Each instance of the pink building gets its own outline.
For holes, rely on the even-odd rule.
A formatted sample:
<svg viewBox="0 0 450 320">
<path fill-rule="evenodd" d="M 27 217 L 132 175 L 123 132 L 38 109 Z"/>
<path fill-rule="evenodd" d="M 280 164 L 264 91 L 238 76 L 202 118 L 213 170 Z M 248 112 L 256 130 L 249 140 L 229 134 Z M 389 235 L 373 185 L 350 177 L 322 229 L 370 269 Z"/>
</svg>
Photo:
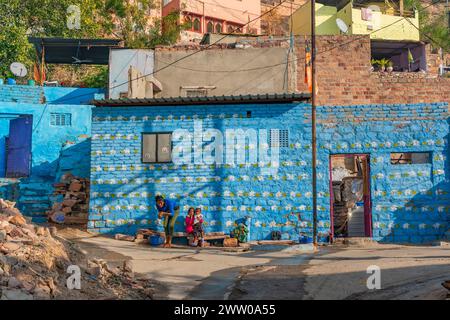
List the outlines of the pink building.
<svg viewBox="0 0 450 320">
<path fill-rule="evenodd" d="M 182 40 L 201 38 L 206 33 L 226 33 L 230 32 L 243 33 L 260 34 L 261 30 L 260 23 L 260 19 L 256 19 L 261 15 L 261 0 L 163 0 L 162 9 L 162 17 L 166 16 L 171 12 L 177 10 L 181 12 L 181 20 L 190 22 L 191 28 L 182 34 Z"/>
</svg>

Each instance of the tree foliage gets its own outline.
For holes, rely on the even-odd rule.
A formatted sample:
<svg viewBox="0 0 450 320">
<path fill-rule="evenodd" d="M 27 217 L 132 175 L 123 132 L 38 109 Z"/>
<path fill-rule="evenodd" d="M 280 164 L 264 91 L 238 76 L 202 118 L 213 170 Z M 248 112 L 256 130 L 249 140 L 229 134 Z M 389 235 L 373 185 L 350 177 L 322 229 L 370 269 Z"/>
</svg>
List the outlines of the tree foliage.
<svg viewBox="0 0 450 320">
<path fill-rule="evenodd" d="M 180 32 L 185 26 L 178 24 L 179 16 L 176 11 L 162 20 L 154 16 L 154 10 L 160 10 L 160 0 L 154 0 L 20 0 L 0 0 L 0 77 L 9 76 L 7 71 L 11 62 L 20 61 L 31 67 L 36 58 L 35 54 L 27 40 L 27 36 L 46 37 L 85 38 L 117 38 L 123 40 L 126 47 L 131 48 L 153 48 L 159 44 L 168 45 L 176 42 Z M 67 10 L 70 5 L 75 5 L 79 7 L 81 12 L 80 22 L 80 29 L 68 28 L 67 23 L 68 14 Z M 104 73 L 104 69 L 97 77 L 101 80 Z"/>
</svg>

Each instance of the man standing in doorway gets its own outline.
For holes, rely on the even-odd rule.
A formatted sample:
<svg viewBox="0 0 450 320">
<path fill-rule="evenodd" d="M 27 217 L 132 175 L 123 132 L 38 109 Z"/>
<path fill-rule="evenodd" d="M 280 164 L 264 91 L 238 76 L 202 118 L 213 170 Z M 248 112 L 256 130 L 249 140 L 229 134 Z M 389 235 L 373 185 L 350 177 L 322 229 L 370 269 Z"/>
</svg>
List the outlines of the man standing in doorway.
<svg viewBox="0 0 450 320">
<path fill-rule="evenodd" d="M 176 202 L 172 200 L 168 200 L 163 198 L 162 196 L 158 195 L 155 199 L 158 212 L 158 218 L 160 219 L 164 217 L 165 221 L 164 222 L 164 226 L 166 238 L 165 242 L 164 247 L 171 247 L 173 233 L 176 220 L 179 214 L 179 206 L 177 206 Z"/>
</svg>

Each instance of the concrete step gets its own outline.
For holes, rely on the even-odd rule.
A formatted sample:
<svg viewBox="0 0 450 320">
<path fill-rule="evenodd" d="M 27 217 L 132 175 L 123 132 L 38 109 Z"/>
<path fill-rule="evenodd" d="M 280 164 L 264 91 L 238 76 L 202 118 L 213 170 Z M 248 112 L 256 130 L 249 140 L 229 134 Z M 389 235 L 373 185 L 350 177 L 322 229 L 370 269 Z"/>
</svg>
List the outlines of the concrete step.
<svg viewBox="0 0 450 320">
<path fill-rule="evenodd" d="M 335 244 L 354 245 L 358 246 L 365 245 L 374 244 L 379 243 L 373 239 L 369 237 L 347 237 L 345 238 L 335 238 L 334 241 Z"/>
</svg>

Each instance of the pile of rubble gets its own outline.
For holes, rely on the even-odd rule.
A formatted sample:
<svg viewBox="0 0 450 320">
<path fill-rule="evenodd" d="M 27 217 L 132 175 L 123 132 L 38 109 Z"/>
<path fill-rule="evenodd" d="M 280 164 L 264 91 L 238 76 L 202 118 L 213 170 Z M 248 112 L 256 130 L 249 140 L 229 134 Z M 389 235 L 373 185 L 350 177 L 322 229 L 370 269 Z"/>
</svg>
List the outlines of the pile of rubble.
<svg viewBox="0 0 450 320">
<path fill-rule="evenodd" d="M 15 203 L 0 199 L 0 300 L 65 299 L 152 299 L 154 284 L 147 279 L 136 279 L 132 271 L 132 267 L 128 261 L 115 267 L 109 266 L 105 261 L 97 259 L 87 260 L 85 253 L 76 245 L 59 236 L 55 227 L 49 228 L 32 224 L 15 207 Z M 69 266 L 73 266 L 80 271 L 79 276 L 81 289 L 77 290 L 68 285 L 68 281 L 73 273 L 68 273 Z"/>
<path fill-rule="evenodd" d="M 54 204 L 51 211 L 48 212 L 48 216 L 50 221 L 58 223 L 71 224 L 86 224 L 88 219 L 89 203 L 89 195 L 90 183 L 88 179 L 76 177 L 69 173 L 64 175 L 63 175 L 59 183 L 54 184 L 55 190 L 54 195 L 61 197 L 62 201 Z"/>
</svg>

